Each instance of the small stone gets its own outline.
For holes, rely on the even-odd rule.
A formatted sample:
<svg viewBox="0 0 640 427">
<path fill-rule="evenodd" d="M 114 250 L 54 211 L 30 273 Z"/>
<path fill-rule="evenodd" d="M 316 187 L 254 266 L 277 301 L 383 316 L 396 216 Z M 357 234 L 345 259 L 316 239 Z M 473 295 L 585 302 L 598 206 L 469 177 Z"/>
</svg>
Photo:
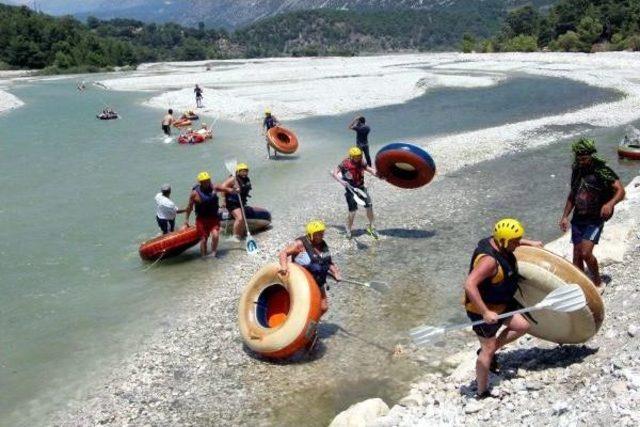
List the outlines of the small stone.
<svg viewBox="0 0 640 427">
<path fill-rule="evenodd" d="M 627 333 L 630 337 L 634 337 L 637 336 L 640 331 L 640 327 L 637 326 L 639 325 L 632 324 L 628 327 L 627 332 Z"/>
<path fill-rule="evenodd" d="M 610 391 L 616 395 L 617 397 L 621 397 L 627 394 L 628 393 L 628 389 L 627 384 L 625 381 L 617 381 L 610 387 Z"/>
<path fill-rule="evenodd" d="M 532 391 L 536 390 L 540 390 L 544 387 L 543 384 L 537 381 L 528 381 L 526 384 L 526 389 Z"/>
<path fill-rule="evenodd" d="M 410 408 L 420 406 L 424 403 L 424 399 L 421 395 L 417 394 L 410 394 L 410 395 L 403 398 L 398 402 L 398 404 L 407 408 Z"/>
<path fill-rule="evenodd" d="M 567 412 L 569 408 L 569 404 L 567 402 L 563 401 L 557 401 L 552 407 L 553 414 L 557 416 L 561 415 Z"/>
<path fill-rule="evenodd" d="M 483 409 L 484 405 L 478 401 L 472 400 L 467 403 L 464 409 L 465 414 L 470 414 L 478 412 Z"/>
</svg>

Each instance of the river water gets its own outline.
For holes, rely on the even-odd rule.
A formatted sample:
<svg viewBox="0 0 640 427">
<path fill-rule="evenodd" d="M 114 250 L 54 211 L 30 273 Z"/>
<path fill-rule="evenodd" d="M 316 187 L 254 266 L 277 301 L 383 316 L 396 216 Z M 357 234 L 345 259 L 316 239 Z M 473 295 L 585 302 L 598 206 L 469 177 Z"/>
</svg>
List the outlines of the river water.
<svg viewBox="0 0 640 427">
<path fill-rule="evenodd" d="M 28 82 L 12 91 L 27 104 L 14 112 L 0 116 L 0 169 L 2 173 L 0 223 L 3 233 L 0 242 L 0 415 L 0 425 L 46 424 L 48 411 L 87 392 L 87 378 L 96 377 L 138 348 L 165 317 L 170 316 L 177 299 L 204 284 L 216 267 L 204 262 L 170 262 L 148 275 L 137 254 L 138 243 L 155 234 L 153 196 L 162 183 L 171 182 L 176 200 L 182 204 L 198 170 L 210 170 L 217 180 L 226 176 L 221 159 L 231 153 L 249 162 L 253 181 L 260 184 L 252 203 L 272 209 L 277 226 L 314 206 L 300 206 L 298 194 L 289 185 L 295 176 L 295 188 L 317 194 L 316 180 L 338 161 L 355 139 L 345 128 L 352 115 L 314 117 L 290 123 L 305 144 L 296 159 L 268 163 L 255 125 L 218 122 L 215 142 L 191 147 L 164 143 L 159 133 L 160 112 L 139 105 L 150 94 L 102 91 L 94 88 L 78 94 L 71 80 Z M 381 276 L 395 286 L 384 302 L 367 295 L 353 301 L 339 285 L 332 292 L 332 312 L 322 329 L 325 351 L 311 366 L 273 367 L 275 376 L 300 374 L 307 384 L 298 383 L 284 398 L 285 406 L 273 401 L 269 417 L 276 424 L 296 424 L 310 415 L 299 396 L 319 401 L 312 418 L 318 426 L 355 400 L 375 394 L 392 399 L 402 393 L 401 381 L 413 378 L 423 367 L 414 363 L 392 362 L 386 374 L 372 375 L 389 356 L 388 349 L 400 340 L 401 332 L 423 320 L 438 321 L 459 318 L 458 293 L 470 250 L 497 217 L 507 215 L 522 216 L 534 236 L 548 240 L 558 235 L 555 225 L 565 194 L 569 160 L 566 146 L 560 144 L 463 169 L 408 197 L 408 202 L 381 211 L 380 231 L 385 240 L 376 246 L 362 237 L 338 257 L 352 276 Z M 372 151 L 389 140 L 478 129 L 562 112 L 613 99 L 618 95 L 571 81 L 515 76 L 495 87 L 475 89 L 437 89 L 405 104 L 364 111 L 373 126 Z M 621 129 L 601 131 L 602 153 L 613 160 Z M 104 122 L 94 119 L 106 100 L 122 114 L 122 120 Z M 613 163 L 626 179 L 634 174 L 635 165 Z M 339 190 L 326 203 L 343 203 Z M 382 184 L 375 184 L 375 191 L 391 191 Z M 339 228 L 341 217 L 328 223 Z M 318 209 L 326 201 L 318 194 Z M 197 258 L 196 251 L 184 256 Z"/>
</svg>

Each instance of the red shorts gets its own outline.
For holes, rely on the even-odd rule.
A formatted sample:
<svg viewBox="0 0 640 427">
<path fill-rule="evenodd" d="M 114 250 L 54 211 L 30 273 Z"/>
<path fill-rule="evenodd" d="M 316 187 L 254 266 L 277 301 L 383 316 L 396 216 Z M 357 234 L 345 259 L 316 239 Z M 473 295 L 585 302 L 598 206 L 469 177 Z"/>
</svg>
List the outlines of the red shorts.
<svg viewBox="0 0 640 427">
<path fill-rule="evenodd" d="M 210 235 L 212 231 L 219 231 L 220 227 L 220 222 L 218 218 L 204 218 L 198 217 L 195 222 L 196 226 L 196 229 L 199 234 L 201 238 L 206 238 Z"/>
</svg>

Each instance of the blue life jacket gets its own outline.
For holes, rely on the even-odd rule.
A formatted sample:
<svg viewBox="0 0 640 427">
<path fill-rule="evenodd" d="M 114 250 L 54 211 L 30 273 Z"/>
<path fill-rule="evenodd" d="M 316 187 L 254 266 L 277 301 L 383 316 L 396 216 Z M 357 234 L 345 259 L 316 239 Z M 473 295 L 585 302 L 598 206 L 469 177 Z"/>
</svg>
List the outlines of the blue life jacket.
<svg viewBox="0 0 640 427">
<path fill-rule="evenodd" d="M 219 199 L 217 194 L 212 187 L 207 193 L 203 191 L 200 185 L 198 185 L 193 188 L 196 192 L 200 199 L 200 203 L 195 203 L 195 211 L 197 217 L 209 218 L 218 218 L 219 203 Z"/>
</svg>

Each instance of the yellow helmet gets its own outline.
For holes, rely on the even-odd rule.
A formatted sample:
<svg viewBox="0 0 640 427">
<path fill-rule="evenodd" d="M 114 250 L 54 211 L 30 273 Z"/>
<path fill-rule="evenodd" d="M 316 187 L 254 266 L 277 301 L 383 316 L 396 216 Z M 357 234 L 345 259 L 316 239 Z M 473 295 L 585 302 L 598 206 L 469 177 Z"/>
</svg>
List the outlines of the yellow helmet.
<svg viewBox="0 0 640 427">
<path fill-rule="evenodd" d="M 518 220 L 511 218 L 506 218 L 497 222 L 494 227 L 493 234 L 494 239 L 499 246 L 506 248 L 511 240 L 523 237 L 525 231 L 523 226 Z"/>
<path fill-rule="evenodd" d="M 350 148 L 348 153 L 351 158 L 361 157 L 362 155 L 363 154 L 361 149 L 355 146 Z"/>
<path fill-rule="evenodd" d="M 238 172 L 244 170 L 248 170 L 249 168 L 247 164 L 245 163 L 238 163 L 236 167 L 236 172 Z"/>
<path fill-rule="evenodd" d="M 209 173 L 205 171 L 201 172 L 197 175 L 197 180 L 198 182 L 202 182 L 208 180 L 212 179 L 211 178 Z"/>
<path fill-rule="evenodd" d="M 309 237 L 313 236 L 315 233 L 322 232 L 326 230 L 326 227 L 324 222 L 319 220 L 315 220 L 310 222 L 306 225 L 306 232 Z"/>
<path fill-rule="evenodd" d="M 264 113 L 266 114 L 264 115 L 269 115 L 271 114 L 271 110 L 269 109 L 265 109 Z"/>
</svg>

